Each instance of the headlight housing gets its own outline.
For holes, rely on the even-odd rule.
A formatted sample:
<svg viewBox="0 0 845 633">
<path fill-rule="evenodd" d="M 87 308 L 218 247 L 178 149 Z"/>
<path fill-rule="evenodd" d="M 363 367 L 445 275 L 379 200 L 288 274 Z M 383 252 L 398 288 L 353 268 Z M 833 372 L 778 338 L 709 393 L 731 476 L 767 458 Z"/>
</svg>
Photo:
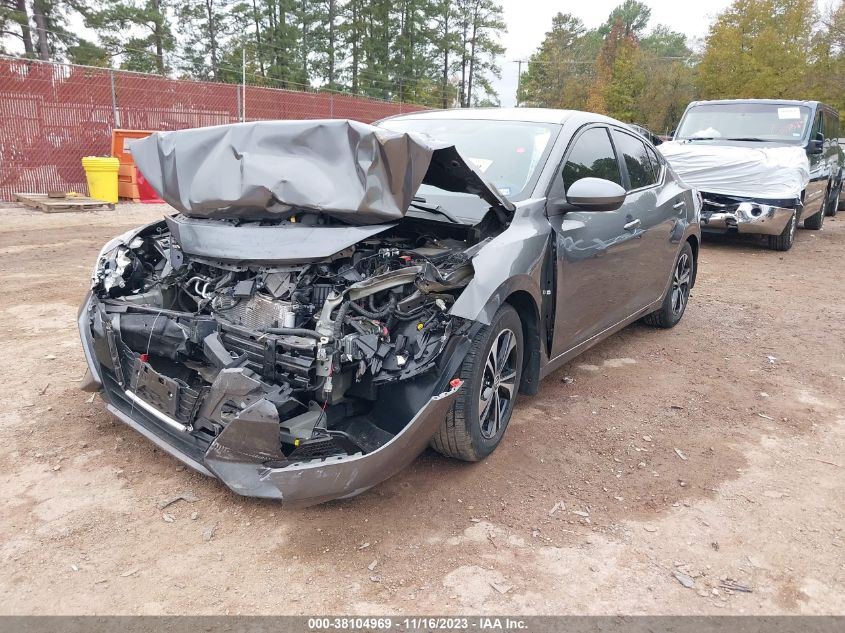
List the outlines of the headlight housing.
<svg viewBox="0 0 845 633">
<path fill-rule="evenodd" d="M 124 283 L 123 275 L 132 261 L 129 255 L 129 250 L 141 245 L 141 238 L 135 237 L 139 230 L 136 228 L 112 239 L 104 245 L 98 256 L 93 269 L 91 279 L 92 289 L 102 282 L 105 290 L 109 290 L 114 287 L 122 287 Z"/>
</svg>

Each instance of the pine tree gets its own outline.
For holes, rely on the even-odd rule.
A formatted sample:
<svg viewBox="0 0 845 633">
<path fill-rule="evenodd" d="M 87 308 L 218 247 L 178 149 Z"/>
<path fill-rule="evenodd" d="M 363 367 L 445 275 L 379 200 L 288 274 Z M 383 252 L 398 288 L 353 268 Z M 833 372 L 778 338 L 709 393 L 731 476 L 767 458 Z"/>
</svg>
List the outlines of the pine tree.
<svg viewBox="0 0 845 633">
<path fill-rule="evenodd" d="M 594 76 L 594 63 L 601 41 L 596 31 L 587 32 L 581 19 L 571 14 L 558 13 L 553 19 L 552 28 L 546 35 L 538 50 L 529 59 L 527 70 L 520 80 L 520 93 L 517 98 L 520 103 L 545 107 L 582 109 L 586 106 L 587 90 Z"/>
<path fill-rule="evenodd" d="M 178 65 L 179 69 L 188 76 L 196 78 L 219 80 L 222 52 L 225 40 L 231 34 L 232 3 L 227 0 L 183 0 L 174 8 L 181 37 Z"/>
<path fill-rule="evenodd" d="M 641 65 L 642 59 L 640 49 L 636 40 L 630 35 L 626 36 L 623 26 L 621 32 L 622 36 L 617 46 L 608 83 L 605 88 L 603 97 L 607 115 L 622 121 L 632 123 L 641 121 L 642 106 L 642 94 L 645 84 L 645 76 Z"/>
<path fill-rule="evenodd" d="M 610 14 L 607 20 L 598 30 L 601 35 L 605 36 L 609 35 L 614 28 L 621 30 L 621 37 L 638 37 L 643 33 L 647 26 L 651 15 L 651 9 L 644 3 L 638 0 L 624 0 L 624 2 L 613 9 Z"/>
<path fill-rule="evenodd" d="M 172 0 L 99 0 L 98 8 L 86 11 L 86 24 L 96 30 L 104 47 L 115 55 L 120 55 L 122 59 L 121 68 L 141 72 L 154 72 L 165 75 L 169 67 L 164 56 L 175 49 L 175 41 L 167 11 Z"/>
<path fill-rule="evenodd" d="M 458 30 L 460 41 L 460 102 L 462 107 L 468 107 L 480 101 L 495 96 L 489 76 L 499 77 L 501 72 L 496 60 L 498 56 L 504 54 L 505 50 L 497 41 L 498 35 L 506 30 L 501 5 L 494 0 L 458 0 L 454 4 L 458 18 Z M 475 92 L 481 87 L 481 97 Z"/>
<path fill-rule="evenodd" d="M 35 57 L 35 51 L 32 36 L 32 29 L 30 23 L 30 15 L 26 0 L 0 0 L 0 29 L 4 36 L 9 36 L 20 41 L 24 49 L 24 56 L 29 57 Z M 0 51 L 6 54 L 5 43 L 0 37 Z"/>
</svg>

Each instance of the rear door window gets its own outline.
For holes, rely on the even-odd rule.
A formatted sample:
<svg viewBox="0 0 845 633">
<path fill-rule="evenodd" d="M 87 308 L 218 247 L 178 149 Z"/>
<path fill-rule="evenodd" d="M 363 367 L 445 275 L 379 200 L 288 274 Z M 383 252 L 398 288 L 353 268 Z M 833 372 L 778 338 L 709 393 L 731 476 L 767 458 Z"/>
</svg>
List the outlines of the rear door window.
<svg viewBox="0 0 845 633">
<path fill-rule="evenodd" d="M 650 186 L 656 183 L 657 176 L 645 144 L 639 139 L 631 135 L 617 130 L 613 130 L 613 139 L 618 151 L 622 157 L 628 173 L 630 183 L 629 191 Z"/>
<path fill-rule="evenodd" d="M 596 127 L 587 130 L 576 140 L 562 169 L 562 176 L 565 191 L 577 180 L 587 177 L 602 178 L 616 183 L 622 186 L 622 180 L 616 155 L 605 127 Z"/>
</svg>

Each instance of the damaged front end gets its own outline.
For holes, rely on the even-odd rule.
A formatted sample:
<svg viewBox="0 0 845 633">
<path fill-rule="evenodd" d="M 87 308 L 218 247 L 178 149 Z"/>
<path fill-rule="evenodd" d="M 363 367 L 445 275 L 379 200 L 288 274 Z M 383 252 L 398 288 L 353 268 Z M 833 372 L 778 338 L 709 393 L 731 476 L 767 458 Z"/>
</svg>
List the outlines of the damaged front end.
<svg viewBox="0 0 845 633">
<path fill-rule="evenodd" d="M 421 452 L 443 420 L 461 385 L 455 376 L 478 324 L 450 315 L 450 307 L 474 275 L 471 259 L 490 238 L 477 228 L 406 218 L 395 224 L 353 228 L 319 214 L 303 212 L 284 221 L 240 222 L 197 220 L 180 215 L 149 226 L 108 245 L 98 259 L 90 293 L 78 316 L 81 336 L 94 381 L 102 388 L 110 412 L 201 473 L 216 476 L 237 493 L 307 504 L 357 494 L 397 472 Z M 304 239 L 303 229 L 312 233 L 311 257 L 292 262 L 290 247 L 273 254 L 271 245 Z M 227 258 L 214 255 L 214 241 L 228 245 Z"/>
<path fill-rule="evenodd" d="M 800 216 L 802 205 L 800 199 L 778 199 L 750 198 L 733 195 L 724 195 L 702 192 L 702 200 L 701 227 L 703 231 L 716 232 L 736 232 L 746 234 L 771 235 L 780 235 L 796 213 Z"/>
</svg>

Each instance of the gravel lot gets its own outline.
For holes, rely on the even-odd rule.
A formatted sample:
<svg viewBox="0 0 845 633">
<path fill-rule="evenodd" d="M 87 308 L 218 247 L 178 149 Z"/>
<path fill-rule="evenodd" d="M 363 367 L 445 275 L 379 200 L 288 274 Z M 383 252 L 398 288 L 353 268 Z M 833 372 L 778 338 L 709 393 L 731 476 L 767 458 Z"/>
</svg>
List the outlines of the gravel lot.
<svg viewBox="0 0 845 633">
<path fill-rule="evenodd" d="M 164 206 L 120 205 L 117 211 L 47 215 L 18 208 L 1 209 L 0 412 L 0 611 L 14 614 L 461 613 L 562 614 L 663 613 L 845 613 L 845 251 L 845 217 L 828 218 L 822 232 L 799 231 L 793 251 L 779 254 L 747 241 L 707 239 L 701 252 L 699 281 L 683 322 L 671 332 L 633 325 L 545 380 L 537 397 L 521 399 L 502 447 L 484 463 L 463 465 L 428 451 L 402 473 L 358 498 L 291 512 L 276 503 L 240 498 L 216 482 L 192 473 L 106 413 L 102 402 L 77 389 L 85 369 L 74 319 L 98 249 L 109 237 L 161 216 Z M 158 504 L 180 494 L 188 496 L 162 510 Z"/>
</svg>

